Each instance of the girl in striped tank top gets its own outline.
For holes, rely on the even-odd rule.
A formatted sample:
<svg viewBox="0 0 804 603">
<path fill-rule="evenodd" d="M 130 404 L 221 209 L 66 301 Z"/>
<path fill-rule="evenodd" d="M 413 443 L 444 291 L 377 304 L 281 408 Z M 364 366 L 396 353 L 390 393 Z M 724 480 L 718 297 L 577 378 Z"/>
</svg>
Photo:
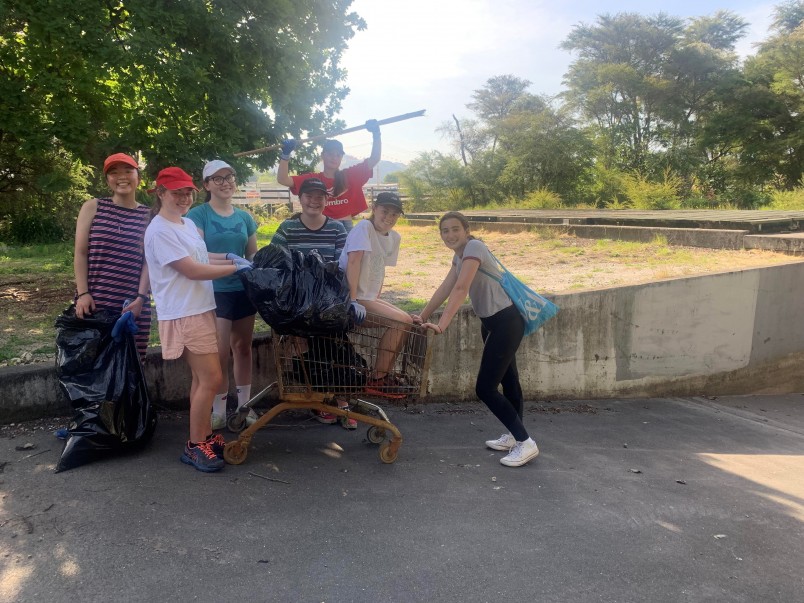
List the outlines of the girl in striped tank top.
<svg viewBox="0 0 804 603">
<path fill-rule="evenodd" d="M 138 163 L 131 157 L 121 152 L 108 157 L 104 163 L 104 173 L 112 194 L 111 198 L 92 199 L 84 203 L 79 213 L 76 226 L 74 265 L 76 288 L 75 306 L 77 318 L 83 318 L 101 307 L 122 312 L 130 310 L 136 319 L 138 330 L 135 338 L 140 358 L 144 360 L 150 333 L 151 313 L 148 270 L 144 258 L 143 238 L 149 219 L 149 208 L 136 202 L 135 195 L 140 179 Z"/>
</svg>

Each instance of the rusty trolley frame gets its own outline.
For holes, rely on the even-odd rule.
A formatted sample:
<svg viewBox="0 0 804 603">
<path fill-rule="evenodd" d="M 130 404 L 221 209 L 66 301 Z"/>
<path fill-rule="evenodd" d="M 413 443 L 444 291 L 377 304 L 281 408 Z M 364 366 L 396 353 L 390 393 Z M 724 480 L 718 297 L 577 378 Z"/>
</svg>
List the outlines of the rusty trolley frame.
<svg viewBox="0 0 804 603">
<path fill-rule="evenodd" d="M 284 411 L 305 409 L 322 411 L 368 424 L 367 440 L 379 447 L 379 456 L 383 463 L 394 463 L 403 437 L 379 405 L 363 398 L 415 399 L 426 390 L 430 358 L 428 331 L 420 327 L 369 314 L 363 323 L 347 332 L 323 336 L 272 335 L 272 343 L 276 368 L 277 380 L 254 397 L 227 421 L 230 431 L 241 432 L 238 439 L 227 443 L 224 450 L 224 458 L 228 464 L 241 464 L 245 460 L 251 440 L 258 430 Z M 245 429 L 245 417 L 252 405 L 273 389 L 278 389 L 279 402 L 259 417 L 257 421 Z M 382 368 L 383 363 L 391 367 L 382 383 L 369 383 L 376 368 Z M 346 402 L 346 408 L 339 408 L 337 402 Z"/>
</svg>

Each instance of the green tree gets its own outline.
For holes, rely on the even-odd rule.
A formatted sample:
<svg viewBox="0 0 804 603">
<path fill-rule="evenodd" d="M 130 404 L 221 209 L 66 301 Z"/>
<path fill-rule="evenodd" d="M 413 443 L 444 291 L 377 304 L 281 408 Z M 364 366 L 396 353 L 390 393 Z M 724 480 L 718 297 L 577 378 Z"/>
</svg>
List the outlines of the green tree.
<svg viewBox="0 0 804 603">
<path fill-rule="evenodd" d="M 586 134 L 577 128 L 575 121 L 567 111 L 554 109 L 544 102 L 539 110 L 519 111 L 508 116 L 500 126 L 500 153 L 506 161 L 497 181 L 500 193 L 506 197 L 515 196 L 520 198 L 535 190 L 548 189 L 558 194 L 569 204 L 591 200 L 590 188 L 594 148 Z"/>
<path fill-rule="evenodd" d="M 622 13 L 612 16 L 607 14 L 599 16 L 596 25 L 576 25 L 561 46 L 579 56 L 570 66 L 565 78 L 568 89 L 564 96 L 567 102 L 581 113 L 584 118 L 597 125 L 599 133 L 605 136 L 604 154 L 601 158 L 607 168 L 644 171 L 648 166 L 648 158 L 653 148 L 661 143 L 664 134 L 658 111 L 666 92 L 666 81 L 663 76 L 664 68 L 683 30 L 683 21 L 662 13 L 651 17 L 630 13 Z"/>
<path fill-rule="evenodd" d="M 770 36 L 760 46 L 756 55 L 745 62 L 745 76 L 769 98 L 764 107 L 771 106 L 772 110 L 766 110 L 760 123 L 764 128 L 747 141 L 746 151 L 752 151 L 750 159 L 762 165 L 766 172 L 773 172 L 776 178 L 775 184 L 782 189 L 792 189 L 800 182 L 804 171 L 804 2 L 785 2 L 776 7 Z"/>
<path fill-rule="evenodd" d="M 197 175 L 204 160 L 219 156 L 230 159 L 244 178 L 252 167 L 265 169 L 275 162 L 276 153 L 235 161 L 233 153 L 274 143 L 286 135 L 317 134 L 332 126 L 346 90 L 339 62 L 347 42 L 365 23 L 349 9 L 352 0 L 215 0 L 177 0 L 171 3 L 160 0 L 0 0 L 0 195 L 11 194 L 28 202 L 42 193 L 39 170 L 55 164 L 54 155 L 72 165 L 99 165 L 108 153 L 120 150 L 141 153 L 151 175 L 167 164 L 180 165 Z"/>
<path fill-rule="evenodd" d="M 404 171 L 398 173 L 400 186 L 404 188 L 412 203 L 412 209 L 419 211 L 436 211 L 448 209 L 459 209 L 469 206 L 471 201 L 469 176 L 466 169 L 459 160 L 436 151 L 422 153 L 412 160 Z"/>
</svg>

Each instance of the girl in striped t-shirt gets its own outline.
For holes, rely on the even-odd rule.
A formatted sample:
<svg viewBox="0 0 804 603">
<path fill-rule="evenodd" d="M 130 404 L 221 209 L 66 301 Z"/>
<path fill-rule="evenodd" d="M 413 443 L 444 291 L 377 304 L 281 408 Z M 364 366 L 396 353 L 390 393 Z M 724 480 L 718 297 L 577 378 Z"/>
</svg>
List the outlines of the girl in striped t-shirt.
<svg viewBox="0 0 804 603">
<path fill-rule="evenodd" d="M 136 319 L 138 330 L 135 338 L 140 358 L 144 360 L 150 333 L 151 314 L 148 270 L 144 259 L 143 238 L 149 219 L 149 208 L 136 202 L 135 194 L 140 181 L 139 165 L 131 156 L 121 153 L 116 153 L 106 158 L 103 170 L 112 193 L 110 198 L 91 199 L 83 204 L 77 219 L 75 239 L 74 268 L 76 286 L 75 309 L 77 317 L 81 319 L 102 308 L 124 312 L 130 310 Z"/>
</svg>

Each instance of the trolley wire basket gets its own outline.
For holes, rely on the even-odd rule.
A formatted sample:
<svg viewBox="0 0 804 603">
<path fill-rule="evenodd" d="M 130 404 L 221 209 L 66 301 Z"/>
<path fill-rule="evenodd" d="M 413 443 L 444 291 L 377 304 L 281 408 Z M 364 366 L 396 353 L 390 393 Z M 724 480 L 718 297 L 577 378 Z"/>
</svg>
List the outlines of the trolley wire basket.
<svg viewBox="0 0 804 603">
<path fill-rule="evenodd" d="M 258 430 L 283 411 L 305 409 L 325 412 L 369 425 L 367 438 L 370 443 L 380 445 L 380 459 L 386 463 L 394 463 L 403 438 L 379 404 L 370 400 L 415 400 L 426 388 L 430 357 L 427 331 L 418 326 L 369 314 L 362 324 L 344 332 L 305 337 L 272 333 L 272 339 L 277 381 L 261 392 L 229 420 L 228 425 L 231 431 L 242 431 L 237 440 L 227 443 L 223 456 L 229 464 L 240 464 L 245 460 L 251 439 Z M 256 401 L 273 388 L 278 390 L 279 403 L 260 416 L 256 422 L 245 429 L 245 416 Z"/>
</svg>

